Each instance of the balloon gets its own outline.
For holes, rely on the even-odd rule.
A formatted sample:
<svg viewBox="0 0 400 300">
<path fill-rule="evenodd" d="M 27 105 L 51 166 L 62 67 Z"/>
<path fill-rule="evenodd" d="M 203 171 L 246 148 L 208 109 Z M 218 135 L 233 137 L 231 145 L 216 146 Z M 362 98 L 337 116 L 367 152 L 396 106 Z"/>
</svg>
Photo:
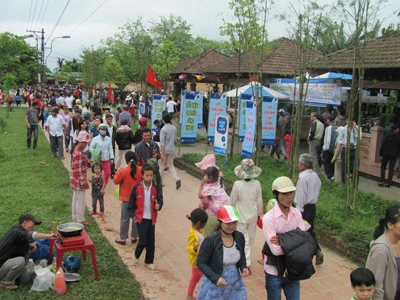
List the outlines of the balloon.
<svg viewBox="0 0 400 300">
<path fill-rule="evenodd" d="M 183 75 L 179 75 L 178 79 L 179 77 L 179 80 L 184 80 L 185 78 L 185 76 Z"/>
</svg>

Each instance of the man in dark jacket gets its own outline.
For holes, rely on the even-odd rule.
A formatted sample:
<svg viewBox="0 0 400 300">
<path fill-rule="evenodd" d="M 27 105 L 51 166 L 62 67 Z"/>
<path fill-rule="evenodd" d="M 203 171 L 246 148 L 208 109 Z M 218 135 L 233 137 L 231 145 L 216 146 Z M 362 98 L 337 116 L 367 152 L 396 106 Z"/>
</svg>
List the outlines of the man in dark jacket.
<svg viewBox="0 0 400 300">
<path fill-rule="evenodd" d="M 158 145 L 152 140 L 151 139 L 151 130 L 147 127 L 143 129 L 142 134 L 142 141 L 135 146 L 135 152 L 138 158 L 138 165 L 143 165 L 147 163 L 147 160 L 151 158 L 160 159 L 161 155 L 160 154 L 160 149 Z"/>
<path fill-rule="evenodd" d="M 118 153 L 116 161 L 116 166 L 118 169 L 122 167 L 122 164 L 124 160 L 125 154 L 127 151 L 131 150 L 132 145 L 134 141 L 134 137 L 133 133 L 131 129 L 128 125 L 128 121 L 127 120 L 123 120 L 122 119 L 120 128 L 118 128 L 116 132 L 115 141 L 118 146 Z"/>
<path fill-rule="evenodd" d="M 55 239 L 58 237 L 56 233 L 45 234 L 34 231 L 36 225 L 40 225 L 42 223 L 30 214 L 25 214 L 20 216 L 19 220 L 19 224 L 13 227 L 5 233 L 5 234 L 0 240 L 0 288 L 9 289 L 9 290 L 18 288 L 14 281 L 24 272 L 26 259 L 30 256 L 30 253 L 36 251 L 36 243 L 32 240 L 43 238 Z"/>
<path fill-rule="evenodd" d="M 391 187 L 394 171 L 395 163 L 397 158 L 400 154 L 400 125 L 392 125 L 389 133 L 385 134 L 380 150 L 380 156 L 382 157 L 381 166 L 381 178 L 378 184 L 381 188 L 382 186 Z M 388 178 L 385 183 L 385 176 L 387 164 L 389 164 L 389 169 Z"/>
</svg>

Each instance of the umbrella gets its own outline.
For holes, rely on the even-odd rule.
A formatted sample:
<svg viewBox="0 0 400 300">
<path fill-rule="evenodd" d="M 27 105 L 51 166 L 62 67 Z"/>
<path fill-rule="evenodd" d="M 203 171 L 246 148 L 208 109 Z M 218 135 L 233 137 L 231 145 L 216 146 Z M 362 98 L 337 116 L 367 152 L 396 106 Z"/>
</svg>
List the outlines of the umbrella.
<svg viewBox="0 0 400 300">
<path fill-rule="evenodd" d="M 289 97 L 283 94 L 264 86 L 262 86 L 262 95 L 280 99 L 288 99 Z M 247 85 L 238 88 L 238 93 L 237 95 L 239 96 L 242 94 L 252 94 L 254 88 L 254 92 L 256 92 L 259 85 L 259 83 L 252 82 Z M 222 93 L 228 97 L 236 97 L 236 93 L 236 89 L 234 89 L 224 93 Z"/>
<path fill-rule="evenodd" d="M 108 88 L 110 87 L 110 83 L 106 82 L 98 82 L 95 86 L 96 89 L 100 89 L 99 88 L 103 89 Z M 112 89 L 116 89 L 119 87 L 116 84 L 112 83 L 111 86 Z"/>
<path fill-rule="evenodd" d="M 127 92 L 131 92 L 140 90 L 140 88 L 139 84 L 135 83 L 136 82 L 132 82 L 128 84 L 124 87 L 123 91 Z"/>
</svg>

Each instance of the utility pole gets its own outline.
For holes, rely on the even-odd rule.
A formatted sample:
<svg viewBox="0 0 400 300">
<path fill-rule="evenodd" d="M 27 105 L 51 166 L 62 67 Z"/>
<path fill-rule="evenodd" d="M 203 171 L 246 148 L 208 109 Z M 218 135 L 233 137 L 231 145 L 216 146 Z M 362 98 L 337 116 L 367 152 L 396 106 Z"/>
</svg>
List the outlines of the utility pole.
<svg viewBox="0 0 400 300">
<path fill-rule="evenodd" d="M 45 67 L 44 63 L 45 51 L 45 40 L 44 36 L 45 32 L 43 28 L 42 29 L 41 31 L 27 30 L 25 31 L 33 33 L 36 37 L 37 39 L 41 39 L 41 52 L 40 63 L 42 67 L 42 69 L 40 73 L 38 73 L 38 83 L 41 84 L 44 77 L 44 73 Z M 38 33 L 42 35 L 40 37 L 38 34 Z M 38 49 L 38 42 L 37 44 L 37 51 Z"/>
</svg>

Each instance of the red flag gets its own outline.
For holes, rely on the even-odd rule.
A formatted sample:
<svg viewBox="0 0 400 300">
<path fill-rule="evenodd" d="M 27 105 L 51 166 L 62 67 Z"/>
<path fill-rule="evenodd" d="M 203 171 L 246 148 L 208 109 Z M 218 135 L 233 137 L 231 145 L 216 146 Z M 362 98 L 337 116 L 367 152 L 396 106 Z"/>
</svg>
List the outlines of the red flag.
<svg viewBox="0 0 400 300">
<path fill-rule="evenodd" d="M 164 87 L 162 83 L 158 81 L 154 72 L 151 66 L 149 66 L 148 69 L 148 73 L 146 78 L 146 82 L 147 82 L 152 85 L 158 88 L 163 89 L 164 89 Z"/>
<path fill-rule="evenodd" d="M 110 104 L 114 104 L 114 96 L 112 88 L 112 83 L 110 82 L 109 88 L 108 99 L 108 103 Z"/>
</svg>

